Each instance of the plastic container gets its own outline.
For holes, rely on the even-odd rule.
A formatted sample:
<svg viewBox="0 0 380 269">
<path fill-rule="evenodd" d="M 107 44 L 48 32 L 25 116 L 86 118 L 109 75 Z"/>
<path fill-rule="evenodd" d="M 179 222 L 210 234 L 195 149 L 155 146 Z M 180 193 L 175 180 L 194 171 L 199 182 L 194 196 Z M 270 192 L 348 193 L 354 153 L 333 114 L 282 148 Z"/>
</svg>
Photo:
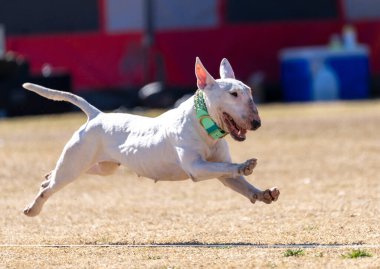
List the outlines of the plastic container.
<svg viewBox="0 0 380 269">
<path fill-rule="evenodd" d="M 341 99 L 343 100 L 364 99 L 369 97 L 369 53 L 367 47 L 358 45 L 354 48 L 338 50 L 333 50 L 326 47 L 310 47 L 286 49 L 280 52 L 281 70 L 281 81 L 283 89 L 285 101 L 290 102 L 319 101 L 325 101 Z"/>
</svg>

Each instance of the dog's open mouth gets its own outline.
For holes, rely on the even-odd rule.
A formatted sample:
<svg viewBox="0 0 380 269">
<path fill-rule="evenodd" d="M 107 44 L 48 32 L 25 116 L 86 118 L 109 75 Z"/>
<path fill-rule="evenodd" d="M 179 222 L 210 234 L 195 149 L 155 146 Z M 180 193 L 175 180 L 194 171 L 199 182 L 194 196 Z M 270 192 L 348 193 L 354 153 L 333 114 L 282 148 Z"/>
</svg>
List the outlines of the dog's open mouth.
<svg viewBox="0 0 380 269">
<path fill-rule="evenodd" d="M 246 139 L 246 135 L 247 129 L 245 129 L 238 125 L 228 113 L 224 112 L 223 111 L 224 121 L 228 129 L 228 131 L 235 140 L 239 141 L 243 141 Z"/>
</svg>

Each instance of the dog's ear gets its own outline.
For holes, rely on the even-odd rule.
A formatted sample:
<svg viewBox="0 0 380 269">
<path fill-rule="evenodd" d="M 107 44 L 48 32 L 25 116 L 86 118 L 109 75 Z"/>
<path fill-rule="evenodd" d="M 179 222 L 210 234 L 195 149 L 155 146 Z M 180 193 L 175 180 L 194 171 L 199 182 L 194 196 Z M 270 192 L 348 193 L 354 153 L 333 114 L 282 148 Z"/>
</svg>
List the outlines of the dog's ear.
<svg viewBox="0 0 380 269">
<path fill-rule="evenodd" d="M 226 58 L 223 58 L 221 62 L 219 72 L 220 72 L 220 76 L 222 79 L 226 78 L 230 78 L 235 79 L 235 76 L 232 68 L 229 62 Z"/>
<path fill-rule="evenodd" d="M 206 87 L 215 83 L 216 83 L 214 78 L 209 74 L 201 62 L 199 58 L 200 57 L 196 57 L 195 69 L 195 73 L 197 78 L 197 84 L 198 88 L 202 90 L 206 88 Z"/>
</svg>

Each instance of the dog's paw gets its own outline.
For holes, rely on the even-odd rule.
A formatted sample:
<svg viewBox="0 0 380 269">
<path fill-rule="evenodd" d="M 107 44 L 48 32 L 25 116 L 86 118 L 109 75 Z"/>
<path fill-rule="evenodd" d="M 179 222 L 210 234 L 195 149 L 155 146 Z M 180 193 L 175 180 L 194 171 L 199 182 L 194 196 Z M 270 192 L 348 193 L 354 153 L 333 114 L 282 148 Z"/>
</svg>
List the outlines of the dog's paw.
<svg viewBox="0 0 380 269">
<path fill-rule="evenodd" d="M 274 188 L 268 189 L 262 192 L 262 196 L 260 200 L 265 203 L 268 204 L 272 203 L 273 201 L 277 201 L 280 194 L 280 192 L 276 187 L 272 187 Z"/>
<path fill-rule="evenodd" d="M 238 172 L 240 175 L 244 175 L 247 176 L 251 174 L 252 174 L 254 168 L 256 167 L 257 163 L 257 159 L 253 158 L 248 160 L 242 164 L 239 165 Z"/>
<path fill-rule="evenodd" d="M 40 211 L 38 209 L 37 211 L 35 207 L 32 206 L 34 205 L 28 205 L 23 211 L 24 214 L 29 217 L 33 217 L 38 215 Z"/>
<path fill-rule="evenodd" d="M 38 196 L 31 204 L 27 205 L 23 211 L 24 214 L 29 217 L 33 217 L 39 215 L 39 214 L 41 211 L 44 204 L 45 201 L 46 203 L 46 198 L 44 198 L 45 194 L 44 192 L 40 192 Z"/>
</svg>

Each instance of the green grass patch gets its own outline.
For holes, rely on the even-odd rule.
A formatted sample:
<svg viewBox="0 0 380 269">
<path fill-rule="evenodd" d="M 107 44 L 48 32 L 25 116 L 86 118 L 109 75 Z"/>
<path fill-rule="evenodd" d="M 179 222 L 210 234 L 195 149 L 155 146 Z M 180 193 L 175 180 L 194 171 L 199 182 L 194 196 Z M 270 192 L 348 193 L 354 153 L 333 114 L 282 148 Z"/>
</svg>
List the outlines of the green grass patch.
<svg viewBox="0 0 380 269">
<path fill-rule="evenodd" d="M 343 258 L 355 259 L 357 258 L 368 257 L 372 257 L 372 254 L 365 250 L 357 249 L 355 249 L 348 253 L 342 255 Z"/>
<path fill-rule="evenodd" d="M 284 254 L 285 257 L 296 256 L 294 257 L 304 256 L 305 254 L 303 249 L 287 249 Z"/>
</svg>

